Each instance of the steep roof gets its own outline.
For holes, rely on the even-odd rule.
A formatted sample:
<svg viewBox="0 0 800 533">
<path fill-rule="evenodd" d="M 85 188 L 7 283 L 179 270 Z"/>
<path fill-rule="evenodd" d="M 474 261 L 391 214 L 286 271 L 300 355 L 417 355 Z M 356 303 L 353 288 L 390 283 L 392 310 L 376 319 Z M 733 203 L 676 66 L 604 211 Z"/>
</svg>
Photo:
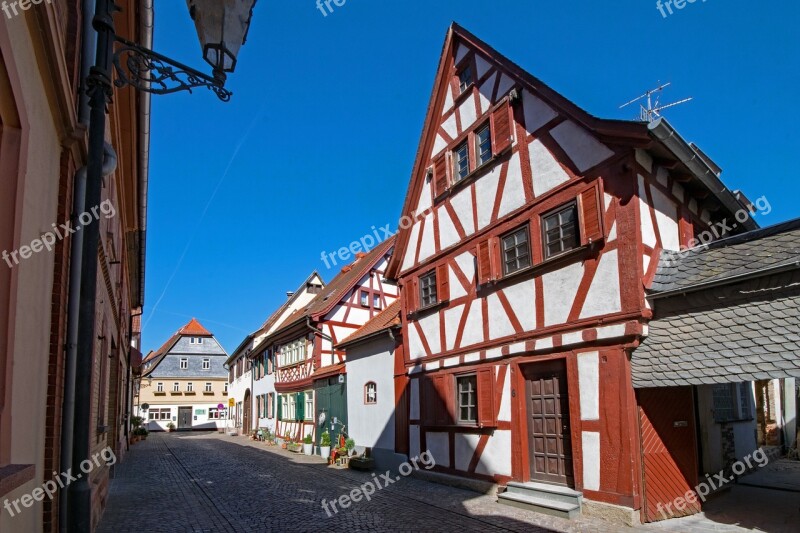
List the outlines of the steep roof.
<svg viewBox="0 0 800 533">
<path fill-rule="evenodd" d="M 142 364 L 158 359 L 152 367 L 145 374 L 149 373 L 157 367 L 161 359 L 169 352 L 182 336 L 196 336 L 213 337 L 213 334 L 203 327 L 196 318 L 192 318 L 189 322 L 177 330 L 158 350 L 150 352 L 143 360 Z"/>
<path fill-rule="evenodd" d="M 342 268 L 339 274 L 313 298 L 306 307 L 298 310 L 292 314 L 269 336 L 264 339 L 253 351 L 258 351 L 262 345 L 269 343 L 276 335 L 307 318 L 314 318 L 325 315 L 337 305 L 343 296 L 351 290 L 361 278 L 368 274 L 375 265 L 394 245 L 395 237 L 393 236 L 378 245 L 365 255 L 353 263 Z"/>
<path fill-rule="evenodd" d="M 648 292 L 654 298 L 662 297 L 669 293 L 694 290 L 738 278 L 746 277 L 762 271 L 786 268 L 797 268 L 800 263 L 800 218 L 773 226 L 753 231 L 683 251 L 663 251 L 660 256 L 657 272 Z"/>
<path fill-rule="evenodd" d="M 399 298 L 383 311 L 374 317 L 348 337 L 338 344 L 337 347 L 346 347 L 368 339 L 393 328 L 400 327 L 401 323 L 400 315 L 401 307 L 401 302 Z"/>
</svg>

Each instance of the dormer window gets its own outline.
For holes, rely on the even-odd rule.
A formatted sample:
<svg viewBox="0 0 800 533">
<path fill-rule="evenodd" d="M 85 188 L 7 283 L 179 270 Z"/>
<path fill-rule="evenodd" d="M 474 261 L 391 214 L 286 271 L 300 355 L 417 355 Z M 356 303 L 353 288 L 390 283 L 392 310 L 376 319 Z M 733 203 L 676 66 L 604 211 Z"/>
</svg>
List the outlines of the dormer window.
<svg viewBox="0 0 800 533">
<path fill-rule="evenodd" d="M 460 93 L 464 93 L 474 82 L 474 78 L 471 63 L 462 68 L 458 75 L 459 81 L 459 85 Z"/>
<path fill-rule="evenodd" d="M 181 370 L 185 370 L 188 369 L 188 358 L 181 358 L 180 361 L 180 368 Z"/>
</svg>

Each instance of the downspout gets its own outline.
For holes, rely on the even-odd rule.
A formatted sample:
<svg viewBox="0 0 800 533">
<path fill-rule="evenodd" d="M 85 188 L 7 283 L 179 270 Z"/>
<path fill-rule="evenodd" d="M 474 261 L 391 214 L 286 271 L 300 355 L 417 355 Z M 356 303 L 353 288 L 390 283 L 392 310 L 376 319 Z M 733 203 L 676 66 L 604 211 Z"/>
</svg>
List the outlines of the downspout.
<svg viewBox="0 0 800 533">
<path fill-rule="evenodd" d="M 78 340 L 78 319 L 80 304 L 80 296 L 83 243 L 83 232 L 76 232 L 72 235 L 69 270 L 67 313 L 67 328 L 64 384 L 62 408 L 62 420 L 60 440 L 60 463 L 62 472 L 66 472 L 72 466 L 75 402 Z M 78 169 L 74 179 L 73 204 L 71 223 L 73 228 L 81 225 L 77 218 L 86 211 L 85 198 L 87 179 L 87 166 Z M 117 168 L 117 156 L 112 146 L 106 142 L 104 155 L 103 176 L 107 177 Z M 67 532 L 68 491 L 60 491 L 59 496 L 59 531 Z"/>
<path fill-rule="evenodd" d="M 140 105 L 139 122 L 139 216 L 140 275 L 139 302 L 137 307 L 143 307 L 144 303 L 145 277 L 147 216 L 149 173 L 150 130 L 151 106 L 151 93 L 143 91 L 138 91 Z M 154 23 L 154 5 L 153 0 L 140 0 L 140 44 L 149 49 L 153 49 Z"/>
</svg>

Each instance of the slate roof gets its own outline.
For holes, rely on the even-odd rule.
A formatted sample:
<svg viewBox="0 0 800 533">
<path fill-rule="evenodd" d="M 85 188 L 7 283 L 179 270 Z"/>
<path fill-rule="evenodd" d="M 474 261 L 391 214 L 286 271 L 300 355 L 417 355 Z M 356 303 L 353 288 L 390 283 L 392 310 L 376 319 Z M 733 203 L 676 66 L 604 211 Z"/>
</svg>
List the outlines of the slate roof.
<svg viewBox="0 0 800 533">
<path fill-rule="evenodd" d="M 650 291 L 654 307 L 654 318 L 648 325 L 649 335 L 632 354 L 631 365 L 634 388 L 661 387 L 739 382 L 790 377 L 800 378 L 800 221 L 796 220 L 752 232 L 693 250 L 677 258 L 668 252 L 666 261 L 662 255 L 654 288 Z"/>
<path fill-rule="evenodd" d="M 336 346 L 343 347 L 365 340 L 382 332 L 401 325 L 400 313 L 401 307 L 400 300 L 398 299 L 352 334 Z"/>
<path fill-rule="evenodd" d="M 694 289 L 747 276 L 766 269 L 790 268 L 800 262 L 800 218 L 774 226 L 757 230 L 684 251 L 663 251 L 660 257 L 658 269 L 648 293 L 653 297 L 657 298 L 664 293 Z"/>
<path fill-rule="evenodd" d="M 196 320 L 198 319 L 192 318 L 189 323 L 183 326 L 164 343 L 158 350 L 149 352 L 147 356 L 143 359 L 142 363 L 146 363 L 165 356 L 183 336 L 204 336 L 213 337 L 213 335 Z M 149 370 L 153 371 L 158 364 L 157 363 Z"/>
</svg>

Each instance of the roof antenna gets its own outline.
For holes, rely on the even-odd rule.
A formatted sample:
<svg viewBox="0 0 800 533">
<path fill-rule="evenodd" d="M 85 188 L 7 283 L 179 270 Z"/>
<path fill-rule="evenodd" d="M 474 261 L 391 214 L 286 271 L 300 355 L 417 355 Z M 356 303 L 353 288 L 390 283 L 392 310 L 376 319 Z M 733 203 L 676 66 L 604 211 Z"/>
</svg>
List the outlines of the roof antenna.
<svg viewBox="0 0 800 533">
<path fill-rule="evenodd" d="M 661 94 L 665 88 L 671 85 L 671 81 L 654 89 L 648 91 L 644 94 L 620 106 L 621 109 L 640 101 L 646 100 L 646 106 L 644 102 L 640 103 L 640 120 L 644 122 L 651 122 L 660 117 L 663 110 L 691 101 L 692 97 L 686 98 L 679 101 L 664 105 L 660 105 L 660 100 Z M 655 102 L 652 95 L 656 95 Z"/>
</svg>

